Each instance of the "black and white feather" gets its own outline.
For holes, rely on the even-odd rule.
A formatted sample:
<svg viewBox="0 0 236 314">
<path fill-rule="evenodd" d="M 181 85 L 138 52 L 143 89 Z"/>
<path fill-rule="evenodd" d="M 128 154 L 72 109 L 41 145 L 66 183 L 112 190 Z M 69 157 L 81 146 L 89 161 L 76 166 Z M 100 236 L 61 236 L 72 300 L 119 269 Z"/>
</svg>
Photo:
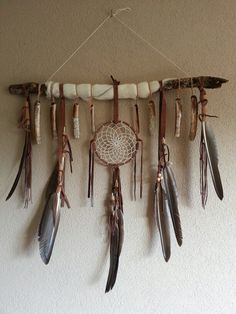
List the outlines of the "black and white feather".
<svg viewBox="0 0 236 314">
<path fill-rule="evenodd" d="M 155 212 L 157 224 L 159 230 L 160 236 L 163 255 L 166 262 L 168 262 L 169 259 L 171 254 L 171 250 L 170 233 L 169 226 L 168 207 L 168 203 L 165 189 L 163 184 L 163 180 L 159 181 L 161 182 L 157 182 L 157 184 L 155 192 L 155 205 L 154 203 L 155 208 Z"/>
<path fill-rule="evenodd" d="M 167 202 L 171 217 L 174 230 L 177 242 L 179 246 L 181 246 L 183 237 L 182 235 L 182 231 L 180 218 L 178 206 L 178 195 L 176 182 L 172 168 L 170 162 L 166 162 L 164 167 L 163 170 L 163 175 L 165 190 L 165 197 L 167 198 Z"/>
<path fill-rule="evenodd" d="M 223 198 L 223 189 L 219 170 L 218 165 L 218 152 L 215 137 L 213 132 L 209 125 L 204 121 L 202 121 L 202 132 L 205 146 L 207 154 L 207 158 L 215 190 L 218 196 L 222 201 Z"/>
</svg>

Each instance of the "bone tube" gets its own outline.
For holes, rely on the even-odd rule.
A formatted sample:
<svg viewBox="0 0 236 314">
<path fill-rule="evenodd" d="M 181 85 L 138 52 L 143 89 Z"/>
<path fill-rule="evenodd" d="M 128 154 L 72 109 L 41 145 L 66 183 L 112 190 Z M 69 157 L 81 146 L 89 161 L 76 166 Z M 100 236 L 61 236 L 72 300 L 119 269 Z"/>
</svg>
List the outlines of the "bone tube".
<svg viewBox="0 0 236 314">
<path fill-rule="evenodd" d="M 73 130 L 74 138 L 77 139 L 80 137 L 80 131 L 79 114 L 79 104 L 77 103 L 75 103 L 73 107 Z"/>
<path fill-rule="evenodd" d="M 176 98 L 175 105 L 175 137 L 180 137 L 181 124 L 182 112 L 182 107 L 181 100 L 180 98 Z"/>
<path fill-rule="evenodd" d="M 40 122 L 40 116 L 41 112 L 40 105 L 40 101 L 38 100 L 36 100 L 34 107 L 34 131 L 36 144 L 40 144 L 41 143 L 41 139 Z"/>
</svg>

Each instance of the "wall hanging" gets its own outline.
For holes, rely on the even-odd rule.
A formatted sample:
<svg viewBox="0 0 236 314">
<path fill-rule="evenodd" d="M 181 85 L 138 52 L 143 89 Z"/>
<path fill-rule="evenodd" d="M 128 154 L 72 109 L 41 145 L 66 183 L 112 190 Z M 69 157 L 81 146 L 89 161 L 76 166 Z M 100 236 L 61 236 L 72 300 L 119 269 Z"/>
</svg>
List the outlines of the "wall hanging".
<svg viewBox="0 0 236 314">
<path fill-rule="evenodd" d="M 88 196 L 91 200 L 91 206 L 94 202 L 94 191 L 95 159 L 100 163 L 109 168 L 111 174 L 109 228 L 110 234 L 110 266 L 105 291 L 110 291 L 115 285 L 124 236 L 124 216 L 125 200 L 123 203 L 120 172 L 120 166 L 132 161 L 133 171 L 133 195 L 136 200 L 137 178 L 136 173 L 138 168 L 140 175 L 139 197 L 142 197 L 143 148 L 145 144 L 139 137 L 140 125 L 139 116 L 138 99 L 147 99 L 147 109 L 149 113 L 149 128 L 150 134 L 154 134 L 158 123 L 158 155 L 156 179 L 153 183 L 153 210 L 160 235 L 163 254 L 165 261 L 169 260 L 171 253 L 169 218 L 170 216 L 177 243 L 181 247 L 183 239 L 178 203 L 178 197 L 177 186 L 171 162 L 171 150 L 167 144 L 165 134 L 167 123 L 167 110 L 173 110 L 167 106 L 165 94 L 172 89 L 176 89 L 175 110 L 175 136 L 180 138 L 183 106 L 181 100 L 181 93 L 187 88 L 191 88 L 192 94 L 189 103 L 191 107 L 191 113 L 189 138 L 192 142 L 196 136 L 198 120 L 201 124 L 200 157 L 200 191 L 203 208 L 206 204 L 208 195 L 207 167 L 209 167 L 215 190 L 219 198 L 223 200 L 223 190 L 218 165 L 218 156 L 215 138 L 207 120 L 216 117 L 207 113 L 207 106 L 206 89 L 220 88 L 227 80 L 222 78 L 207 76 L 189 77 L 174 79 L 157 80 L 149 82 L 122 84 L 111 76 L 113 84 L 64 84 L 51 81 L 55 75 L 86 43 L 111 17 L 115 17 L 119 22 L 178 69 L 186 74 L 184 70 L 117 17 L 119 13 L 127 9 L 120 9 L 108 16 L 49 78 L 45 83 L 29 83 L 12 85 L 8 88 L 11 94 L 24 96 L 25 100 L 18 126 L 24 130 L 25 140 L 18 172 L 6 200 L 10 199 L 14 192 L 22 175 L 24 187 L 24 206 L 27 207 L 32 200 L 31 190 L 32 172 L 32 143 L 40 144 L 43 140 L 40 129 L 41 123 L 40 97 L 47 96 L 50 100 L 50 121 L 52 138 L 57 141 L 57 161 L 48 182 L 46 193 L 44 210 L 39 227 L 38 235 L 40 255 L 45 264 L 49 263 L 59 225 L 61 207 L 65 206 L 70 207 L 65 188 L 65 165 L 68 158 L 72 173 L 72 149 L 66 132 L 65 117 L 65 105 L 66 99 L 74 99 L 72 123 L 73 127 L 73 135 L 76 140 L 80 137 L 80 123 L 79 98 L 87 101 L 89 105 L 91 126 L 90 131 L 92 138 L 89 146 Z M 104 101 L 113 99 L 113 119 L 96 128 L 94 118 L 94 110 L 93 99 Z M 121 121 L 119 115 L 119 99 L 134 99 L 135 126 L 130 126 L 127 121 Z M 31 94 L 38 95 L 33 108 L 31 108 Z M 157 118 L 156 97 L 159 92 L 159 118 Z M 198 88 L 200 92 L 199 98 L 193 92 L 193 88 Z M 197 113 L 200 104 L 202 113 Z M 60 101 L 59 107 L 56 100 L 58 97 Z M 137 160 L 141 161 L 137 168 Z"/>
</svg>

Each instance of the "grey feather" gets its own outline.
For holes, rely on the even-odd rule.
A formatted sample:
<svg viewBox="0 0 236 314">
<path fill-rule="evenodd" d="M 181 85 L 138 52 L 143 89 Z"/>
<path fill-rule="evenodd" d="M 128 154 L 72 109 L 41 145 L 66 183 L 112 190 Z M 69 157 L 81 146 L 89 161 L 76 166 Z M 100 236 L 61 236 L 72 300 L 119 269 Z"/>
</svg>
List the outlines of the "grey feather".
<svg viewBox="0 0 236 314">
<path fill-rule="evenodd" d="M 123 241 L 124 235 L 123 218 L 123 214 L 121 210 L 117 209 L 111 214 L 110 221 L 110 264 L 108 277 L 105 292 L 109 292 L 113 287 L 116 281 L 119 263 L 119 257 L 121 252 Z"/>
<path fill-rule="evenodd" d="M 53 248 L 58 228 L 60 219 L 60 193 L 53 193 L 48 200 L 44 209 L 43 215 L 40 224 L 38 236 L 39 242 L 39 247 L 40 255 L 44 263 L 47 264 L 49 263 Z"/>
<path fill-rule="evenodd" d="M 175 234 L 178 245 L 181 246 L 183 237 L 182 236 L 182 231 L 180 217 L 178 207 L 178 196 L 176 183 L 173 171 L 172 170 L 170 162 L 169 163 L 168 161 L 163 169 L 163 173 L 165 189 L 168 204 L 168 208 L 169 208 Z"/>
<path fill-rule="evenodd" d="M 168 203 L 167 201 L 166 194 L 161 183 L 160 182 L 157 184 L 157 188 L 155 192 L 155 211 L 157 223 L 160 235 L 162 250 L 165 261 L 168 262 L 169 259 L 171 254 L 170 234 L 169 229 L 168 207 Z"/>
<path fill-rule="evenodd" d="M 46 199 L 47 199 L 39 227 L 38 235 L 40 255 L 44 263 L 48 264 L 51 256 L 56 236 L 60 219 L 60 213 L 61 193 L 56 193 L 57 183 L 57 164 L 51 176 L 46 189 Z"/>
<path fill-rule="evenodd" d="M 220 175 L 218 165 L 218 154 L 216 142 L 214 134 L 212 130 L 207 124 L 204 120 L 202 123 L 202 129 L 204 140 L 205 145 L 207 153 L 208 162 L 215 190 L 218 196 L 222 201 L 223 198 L 223 189 Z"/>
</svg>

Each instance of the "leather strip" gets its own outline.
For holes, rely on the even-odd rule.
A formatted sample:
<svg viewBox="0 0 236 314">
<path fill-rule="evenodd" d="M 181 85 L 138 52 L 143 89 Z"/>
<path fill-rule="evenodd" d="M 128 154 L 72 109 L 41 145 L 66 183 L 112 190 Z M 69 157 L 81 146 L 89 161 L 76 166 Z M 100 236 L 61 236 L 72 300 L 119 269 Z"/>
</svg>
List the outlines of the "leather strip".
<svg viewBox="0 0 236 314">
<path fill-rule="evenodd" d="M 114 115 L 113 117 L 114 123 L 118 123 L 119 119 L 119 111 L 118 94 L 118 86 L 120 83 L 120 82 L 116 80 L 111 76 L 113 82 L 114 98 Z"/>
<path fill-rule="evenodd" d="M 162 85 L 162 81 L 160 81 L 160 92 L 159 111 L 159 141 L 158 145 L 159 159 L 163 156 L 164 152 L 163 151 L 163 141 L 165 140 L 166 122 L 166 99 L 163 90 Z"/>
</svg>

